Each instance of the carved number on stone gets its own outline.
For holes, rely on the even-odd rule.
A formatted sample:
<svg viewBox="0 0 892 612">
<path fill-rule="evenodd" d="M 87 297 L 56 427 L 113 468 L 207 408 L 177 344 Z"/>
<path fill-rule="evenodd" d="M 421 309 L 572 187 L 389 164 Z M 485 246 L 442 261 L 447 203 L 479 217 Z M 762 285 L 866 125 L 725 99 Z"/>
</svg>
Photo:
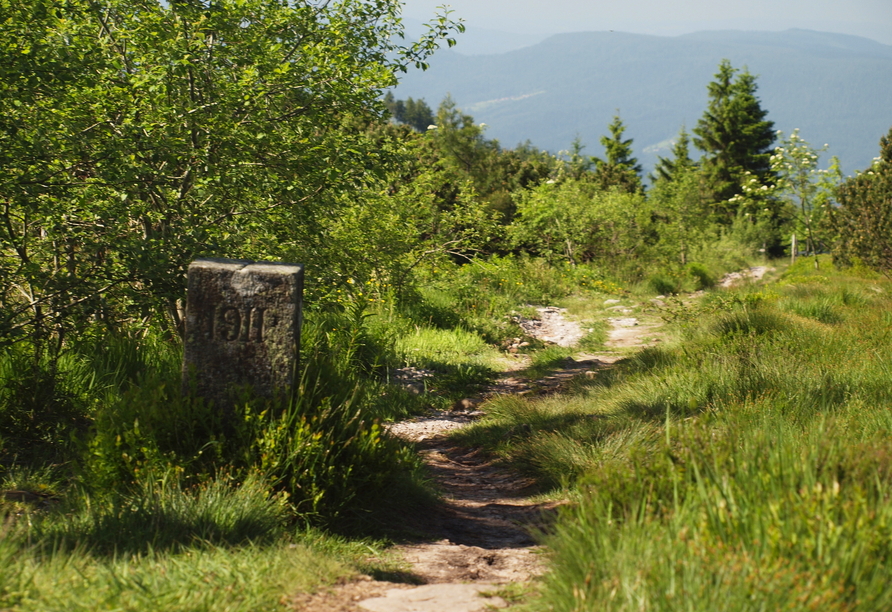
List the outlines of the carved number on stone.
<svg viewBox="0 0 892 612">
<path fill-rule="evenodd" d="M 233 307 L 224 307 L 217 310 L 215 321 L 214 338 L 230 342 L 238 341 L 245 342 L 262 342 L 264 333 L 264 313 L 266 309 L 260 308 L 252 308 L 248 310 L 243 310 Z"/>
</svg>

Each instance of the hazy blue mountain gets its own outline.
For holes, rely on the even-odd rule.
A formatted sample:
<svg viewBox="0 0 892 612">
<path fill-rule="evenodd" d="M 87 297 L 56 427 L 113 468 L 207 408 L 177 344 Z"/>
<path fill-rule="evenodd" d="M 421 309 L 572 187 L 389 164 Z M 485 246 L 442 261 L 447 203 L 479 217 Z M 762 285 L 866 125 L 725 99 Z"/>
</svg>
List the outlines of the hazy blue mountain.
<svg viewBox="0 0 892 612">
<path fill-rule="evenodd" d="M 452 51 L 460 55 L 481 55 L 502 53 L 519 49 L 536 44 L 547 38 L 550 34 L 541 33 L 537 34 L 513 32 L 466 26 L 466 31 L 457 36 L 458 44 Z M 405 17 L 403 21 L 408 39 L 417 39 L 427 30 L 422 21 Z"/>
<path fill-rule="evenodd" d="M 781 32 L 716 31 L 668 37 L 612 32 L 586 32 L 555 35 L 537 44 L 502 54 L 467 56 L 445 49 L 437 53 L 428 72 L 409 72 L 394 93 L 399 98 L 423 98 L 434 108 L 449 93 L 463 110 L 488 125 L 487 134 L 509 148 L 528 139 L 537 147 L 555 152 L 567 149 L 577 133 L 587 145 L 586 154 L 600 156 L 599 138 L 618 109 L 640 160 L 648 171 L 660 155 L 668 155 L 672 140 L 682 125 L 693 128 L 707 105 L 707 87 L 723 57 L 756 75 L 760 98 L 776 128 L 788 133 L 798 126 L 802 137 L 816 147 L 831 145 L 822 162 L 838 154 L 847 173 L 867 167 L 878 152 L 878 141 L 892 126 L 892 47 L 855 36 L 799 30 Z"/>
</svg>

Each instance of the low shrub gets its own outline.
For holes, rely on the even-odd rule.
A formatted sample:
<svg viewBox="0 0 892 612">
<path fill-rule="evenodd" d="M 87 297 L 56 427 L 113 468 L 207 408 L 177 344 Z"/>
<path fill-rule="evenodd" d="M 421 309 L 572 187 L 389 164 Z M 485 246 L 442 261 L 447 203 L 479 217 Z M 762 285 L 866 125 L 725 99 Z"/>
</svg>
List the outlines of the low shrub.
<svg viewBox="0 0 892 612">
<path fill-rule="evenodd" d="M 678 293 L 680 289 L 680 285 L 677 279 L 665 274 L 656 273 L 652 275 L 648 278 L 646 283 L 651 292 L 661 295 L 669 295 Z"/>
<path fill-rule="evenodd" d="M 686 274 L 694 280 L 696 290 L 703 290 L 711 288 L 716 284 L 717 280 L 715 277 L 705 265 L 698 263 L 689 263 L 685 268 Z"/>
</svg>

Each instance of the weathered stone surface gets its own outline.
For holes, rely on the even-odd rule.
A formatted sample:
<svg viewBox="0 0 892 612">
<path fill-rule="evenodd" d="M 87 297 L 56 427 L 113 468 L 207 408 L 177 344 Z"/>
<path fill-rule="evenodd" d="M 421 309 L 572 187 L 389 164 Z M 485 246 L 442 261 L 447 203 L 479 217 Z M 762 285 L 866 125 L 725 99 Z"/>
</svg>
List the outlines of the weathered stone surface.
<svg viewBox="0 0 892 612">
<path fill-rule="evenodd" d="M 472 584 L 446 583 L 425 585 L 409 589 L 396 588 L 388 590 L 384 596 L 369 599 L 359 602 L 359 607 L 370 612 L 475 612 L 507 607 L 507 602 L 499 597 L 483 597 L 479 593 L 498 589 L 496 585 L 485 583 Z"/>
<path fill-rule="evenodd" d="M 184 366 L 183 377 L 185 390 L 193 387 L 199 395 L 222 407 L 231 406 L 234 390 L 250 386 L 257 395 L 269 397 L 288 393 L 294 380 L 300 339 L 303 265 L 223 259 L 198 259 L 189 266 L 188 275 Z"/>
</svg>

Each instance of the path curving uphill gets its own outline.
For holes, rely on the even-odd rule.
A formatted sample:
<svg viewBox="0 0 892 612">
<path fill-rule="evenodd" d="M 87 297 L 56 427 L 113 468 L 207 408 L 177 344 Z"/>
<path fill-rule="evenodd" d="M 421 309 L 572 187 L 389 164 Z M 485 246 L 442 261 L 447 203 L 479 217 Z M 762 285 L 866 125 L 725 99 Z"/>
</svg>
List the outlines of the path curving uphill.
<svg viewBox="0 0 892 612">
<path fill-rule="evenodd" d="M 424 583 L 420 586 L 372 580 L 368 577 L 294 602 L 294 609 L 317 612 L 474 612 L 508 607 L 509 603 L 497 595 L 499 589 L 508 584 L 529 582 L 544 571 L 543 550 L 530 533 L 546 524 L 559 502 L 542 503 L 531 496 L 533 482 L 494 464 L 480 449 L 458 447 L 448 439 L 450 433 L 485 414 L 476 408 L 479 400 L 466 400 L 453 409 L 394 424 L 389 431 L 416 444 L 443 496 L 443 504 L 416 527 L 428 535 L 425 542 L 396 546 L 396 551 L 410 564 L 412 577 Z M 608 318 L 611 328 L 606 354 L 591 355 L 583 354 L 565 360 L 563 367 L 538 380 L 525 379 L 520 372 L 528 363 L 517 356 L 500 378 L 484 394 L 482 399 L 495 395 L 556 392 L 572 378 L 620 359 L 622 349 L 646 346 L 645 338 L 653 335 L 654 325 L 641 325 L 636 318 Z M 579 323 L 567 319 L 563 308 L 539 307 L 539 318 L 517 321 L 529 336 L 562 346 L 573 347 L 585 334 Z"/>
</svg>

